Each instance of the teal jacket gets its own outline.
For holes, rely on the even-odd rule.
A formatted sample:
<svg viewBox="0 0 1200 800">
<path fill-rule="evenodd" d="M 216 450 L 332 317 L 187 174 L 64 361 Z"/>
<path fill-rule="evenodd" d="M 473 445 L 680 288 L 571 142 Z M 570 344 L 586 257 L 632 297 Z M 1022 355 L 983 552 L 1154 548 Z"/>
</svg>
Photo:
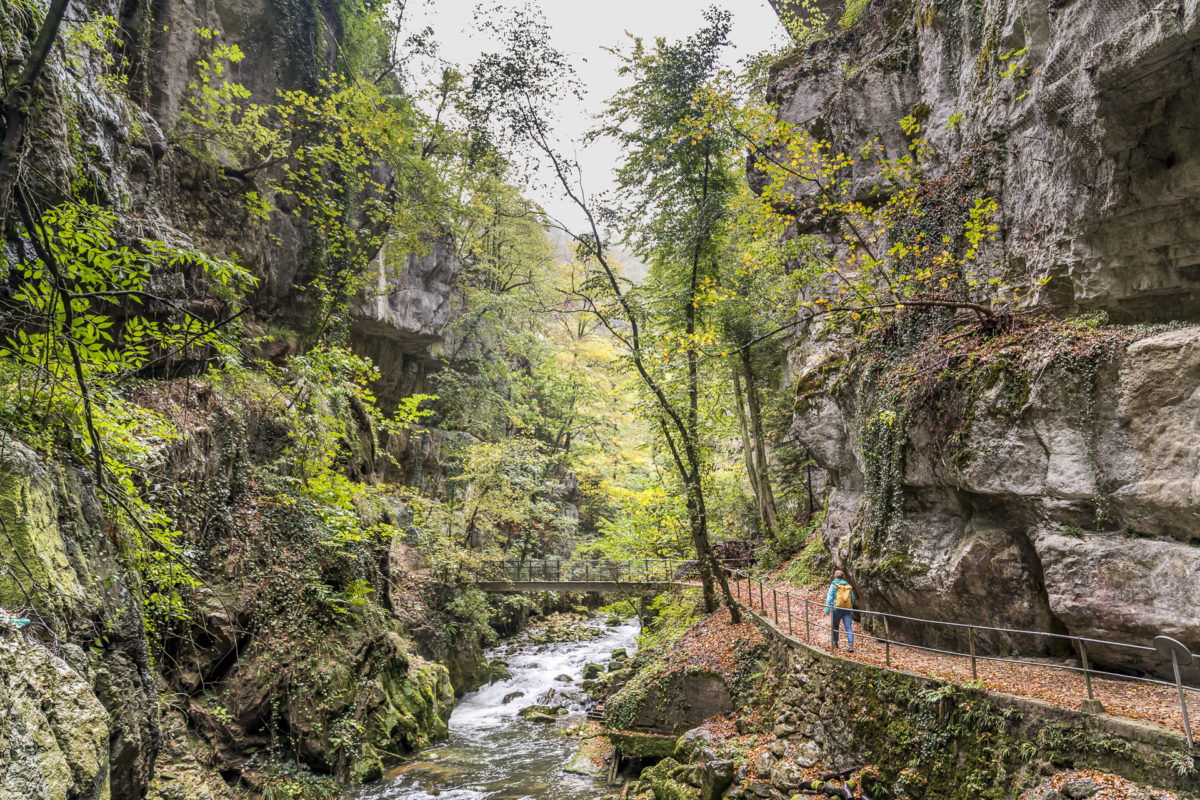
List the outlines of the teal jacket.
<svg viewBox="0 0 1200 800">
<path fill-rule="evenodd" d="M 842 579 L 835 579 L 830 585 L 827 595 L 824 614 L 830 614 L 836 600 L 836 587 L 839 585 L 850 585 Z M 853 590 L 851 590 L 851 602 L 856 604 L 857 600 Z"/>
</svg>

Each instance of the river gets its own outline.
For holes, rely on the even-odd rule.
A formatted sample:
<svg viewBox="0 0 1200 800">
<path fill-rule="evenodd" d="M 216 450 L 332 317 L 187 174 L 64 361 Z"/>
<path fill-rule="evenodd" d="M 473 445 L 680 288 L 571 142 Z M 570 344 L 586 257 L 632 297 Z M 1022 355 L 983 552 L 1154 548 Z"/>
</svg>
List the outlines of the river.
<svg viewBox="0 0 1200 800">
<path fill-rule="evenodd" d="M 600 782 L 563 772 L 563 768 L 577 749 L 579 739 L 560 735 L 559 730 L 585 720 L 584 698 L 577 688 L 585 665 L 590 662 L 605 663 L 612 650 L 624 647 L 632 654 L 638 629 L 634 622 L 607 629 L 599 619 L 588 624 L 605 629 L 603 637 L 588 641 L 532 645 L 517 639 L 488 651 L 489 660 L 500 658 L 508 663 L 512 677 L 489 685 L 462 698 L 451 713 L 449 740 L 421 752 L 417 758 L 395 769 L 383 780 L 364 787 L 352 796 L 358 800 L 594 800 L 614 791 Z M 524 706 L 541 702 L 550 691 L 556 692 L 552 703 L 565 705 L 570 713 L 552 725 L 525 722 L 516 715 Z M 523 691 L 524 695 L 504 705 L 504 696 Z M 572 684 L 557 680 L 563 674 L 573 677 Z"/>
</svg>

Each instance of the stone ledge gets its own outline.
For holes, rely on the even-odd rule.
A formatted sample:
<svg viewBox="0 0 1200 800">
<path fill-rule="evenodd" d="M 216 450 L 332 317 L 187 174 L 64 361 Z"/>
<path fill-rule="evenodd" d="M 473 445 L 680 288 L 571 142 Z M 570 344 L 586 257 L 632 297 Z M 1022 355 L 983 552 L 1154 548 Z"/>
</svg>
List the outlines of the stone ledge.
<svg viewBox="0 0 1200 800">
<path fill-rule="evenodd" d="M 978 694 L 998 708 L 1010 708 L 1020 713 L 1014 733 L 1026 734 L 1054 724 L 1063 725 L 1085 733 L 1093 740 L 1118 739 L 1130 746 L 1126 751 L 1110 751 L 1087 766 L 1097 766 L 1127 776 L 1147 777 L 1160 786 L 1196 792 L 1198 788 L 1196 779 L 1179 776 L 1168 768 L 1165 757 L 1173 752 L 1188 753 L 1187 741 L 1181 733 L 1154 723 L 1109 715 L 1086 714 L 1081 711 L 1057 706 L 1042 700 L 994 691 L 983 691 Z M 814 648 L 780 630 L 758 612 L 739 604 L 748 617 L 774 641 L 794 651 L 800 651 L 811 660 L 836 669 L 851 670 L 861 673 L 889 674 L 913 680 L 928 686 L 947 685 L 948 681 L 903 670 L 891 669 L 840 657 Z"/>
</svg>

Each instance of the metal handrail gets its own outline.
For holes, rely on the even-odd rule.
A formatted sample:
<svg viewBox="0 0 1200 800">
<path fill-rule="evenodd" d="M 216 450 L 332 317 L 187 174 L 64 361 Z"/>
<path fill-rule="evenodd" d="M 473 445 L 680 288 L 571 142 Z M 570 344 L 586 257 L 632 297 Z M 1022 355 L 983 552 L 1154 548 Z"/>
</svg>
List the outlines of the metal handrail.
<svg viewBox="0 0 1200 800">
<path fill-rule="evenodd" d="M 1137 682 L 1179 689 L 1180 701 L 1189 746 L 1193 746 L 1184 691 L 1200 695 L 1200 688 L 1183 683 L 1180 678 L 1173 682 L 1145 676 L 1116 673 L 1094 667 L 1089 662 L 1085 644 L 1089 643 L 1142 652 L 1159 652 L 1156 648 L 1120 642 L 1046 632 L 1021 630 L 917 618 L 883 612 L 854 609 L 854 613 L 882 618 L 886 632 L 890 618 L 929 625 L 968 630 L 970 645 L 969 653 L 926 646 L 894 639 L 887 633 L 884 638 L 860 630 L 856 635 L 867 640 L 885 644 L 887 667 L 891 667 L 890 645 L 970 659 L 973 676 L 977 678 L 976 662 L 986 661 L 1062 670 L 1067 672 L 1082 673 L 1085 677 L 1089 702 L 1095 700 L 1092 682 L 1093 675 L 1120 682 Z M 975 653 L 974 631 L 1052 637 L 1078 643 L 1083 666 L 1045 662 Z M 787 632 L 792 636 L 792 601 L 801 601 L 804 605 L 805 640 L 812 645 L 810 610 L 814 607 L 820 609 L 823 617 L 825 604 L 770 586 L 774 612 L 767 606 L 764 581 L 741 570 L 727 568 L 727 573 L 738 587 L 736 601 L 754 614 L 769 621 L 774 618 L 774 626 L 782 632 L 784 621 L 779 613 L 778 600 L 781 593 L 785 601 Z M 760 613 L 755 608 L 754 583 L 758 584 Z M 741 585 L 744 580 L 748 602 L 741 597 Z"/>
<path fill-rule="evenodd" d="M 1087 645 L 1121 649 L 1138 653 L 1159 653 L 1154 647 L 1046 631 L 1035 631 L 920 618 L 878 611 L 854 609 L 854 614 L 881 619 L 886 633 L 883 638 L 860 629 L 856 636 L 885 644 L 887 662 L 890 667 L 890 649 L 892 645 L 971 660 L 973 675 L 977 675 L 976 663 L 982 661 L 1041 667 L 1085 675 L 1089 702 L 1095 700 L 1092 684 L 1093 677 L 1179 688 L 1181 692 L 1200 694 L 1200 687 L 1139 675 L 1117 673 L 1094 667 L 1088 656 Z M 584 582 L 609 580 L 615 582 L 682 583 L 677 574 L 680 568 L 696 568 L 699 562 L 695 559 L 644 558 L 623 560 L 599 559 L 506 559 L 489 562 L 503 567 L 507 579 L 513 583 L 557 582 L 562 583 L 580 582 L 580 568 Z M 762 580 L 733 565 L 754 560 L 753 557 L 720 559 L 722 570 L 737 584 L 746 583 L 749 602 L 738 596 L 737 601 L 757 615 L 770 619 L 782 630 L 783 621 L 777 605 L 780 595 L 784 598 L 790 634 L 792 602 L 803 602 L 807 642 L 811 642 L 811 611 L 815 606 L 824 616 L 824 604 L 773 586 L 770 590 L 775 612 L 767 608 L 767 586 Z M 1019 656 L 1007 657 L 976 652 L 975 633 L 1046 637 L 1073 644 L 1082 661 L 1082 666 L 1047 662 Z M 903 621 L 925 627 L 967 631 L 970 652 L 938 648 L 895 639 L 890 634 L 888 621 Z M 760 614 L 756 611 L 753 593 L 755 582 L 758 586 Z M 515 576 L 509 576 L 509 567 L 516 567 Z"/>
<path fill-rule="evenodd" d="M 1063 639 L 1073 642 L 1097 644 L 1145 652 L 1159 652 L 1149 646 L 1124 642 L 1114 642 L 1108 639 L 1095 639 L 1084 636 L 1074 636 L 1068 633 L 1053 633 L 1049 631 L 1030 631 L 1009 627 L 993 627 L 989 625 L 975 625 L 970 622 L 954 622 L 947 620 L 924 619 L 914 616 L 857 608 L 853 612 L 862 615 L 877 616 L 882 619 L 917 622 L 921 625 L 951 627 L 961 630 L 1019 634 L 1023 636 L 1038 636 Z M 1017 661 L 999 656 L 976 655 L 990 661 L 1004 661 L 1065 669 L 1082 669 L 1064 664 L 1049 664 L 1027 661 Z M 949 655 L 968 656 L 965 652 L 938 649 L 888 638 L 879 640 Z M 825 604 L 810 600 L 806 597 L 794 595 L 785 589 L 781 592 L 792 600 L 802 601 L 823 610 Z M 741 570 L 730 570 L 730 574 L 765 586 L 761 580 Z M 1141 679 L 1134 675 L 1121 675 L 1122 677 L 1149 681 L 1154 679 Z M 1175 686 L 1174 682 L 1165 682 L 1169 686 Z M 1101 672 L 1090 667 L 1090 672 Z"/>
</svg>

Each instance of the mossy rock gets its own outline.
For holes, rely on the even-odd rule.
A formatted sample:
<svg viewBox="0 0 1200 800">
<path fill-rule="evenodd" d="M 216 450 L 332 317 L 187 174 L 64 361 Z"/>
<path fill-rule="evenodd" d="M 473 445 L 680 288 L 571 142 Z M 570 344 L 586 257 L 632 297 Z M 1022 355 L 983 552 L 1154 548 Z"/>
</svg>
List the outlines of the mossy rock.
<svg viewBox="0 0 1200 800">
<path fill-rule="evenodd" d="M 0 523 L 6 533 L 5 547 L 0 549 L 0 606 L 21 607 L 29 605 L 25 589 L 30 587 L 35 602 L 43 613 L 68 618 L 89 605 L 85 585 L 91 576 L 81 576 L 75 569 L 84 563 L 79 553 L 70 553 L 59 524 L 60 507 L 56 493 L 58 476 L 45 466 L 37 455 L 20 443 L 7 441 L 0 476 Z"/>
<path fill-rule="evenodd" d="M 490 663 L 488 667 L 488 684 L 511 679 L 512 675 L 509 667 L 507 663 L 501 660 L 495 660 Z"/>
<path fill-rule="evenodd" d="M 602 665 L 594 663 L 589 663 L 585 665 L 582 675 L 584 680 L 593 680 L 602 675 L 606 671 Z"/>
<path fill-rule="evenodd" d="M 517 715 L 529 722 L 549 723 L 557 721 L 558 717 L 567 713 L 567 709 L 562 706 L 536 705 L 532 705 L 521 709 Z"/>
<path fill-rule="evenodd" d="M 404 755 L 448 736 L 448 720 L 455 695 L 447 667 L 410 654 L 402 637 L 394 630 L 372 632 L 361 627 L 332 632 L 318 647 L 285 662 L 276 654 L 247 657 L 232 680 L 224 701 L 242 731 L 252 731 L 266 723 L 277 708 L 292 735 L 299 760 L 316 771 L 335 772 L 344 751 L 332 742 L 335 737 L 352 741 L 350 751 L 356 753 L 344 776 L 356 781 L 378 778 L 386 767 Z M 305 693 L 290 692 L 286 677 L 289 669 L 304 673 L 308 689 Z"/>
<path fill-rule="evenodd" d="M 454 699 L 454 694 L 448 671 L 444 666 L 411 655 L 406 673 L 391 671 L 380 675 L 376 682 L 384 697 L 367 716 L 361 755 L 353 765 L 351 778 L 356 781 L 372 780 L 381 776 L 385 766 L 396 761 L 398 755 L 425 747 L 449 736 L 448 722 Z M 378 699 L 378 695 L 368 689 L 363 701 Z"/>
<path fill-rule="evenodd" d="M 624 731 L 609 731 L 608 736 L 616 748 L 626 757 L 646 759 L 658 759 L 670 757 L 675 751 L 679 738 L 674 736 Z"/>
<path fill-rule="evenodd" d="M 7 745 L 0 762 L 0 798 L 78 798 L 82 800 L 109 800 L 110 746 L 109 715 L 83 677 L 62 660 L 7 626 L 0 628 L 0 684 L 0 736 Z"/>
<path fill-rule="evenodd" d="M 691 771 L 689 767 L 681 764 L 671 757 L 666 757 L 653 766 L 642 771 L 641 780 L 650 784 L 653 790 L 656 800 L 701 800 L 701 789 L 684 782 Z"/>
</svg>

